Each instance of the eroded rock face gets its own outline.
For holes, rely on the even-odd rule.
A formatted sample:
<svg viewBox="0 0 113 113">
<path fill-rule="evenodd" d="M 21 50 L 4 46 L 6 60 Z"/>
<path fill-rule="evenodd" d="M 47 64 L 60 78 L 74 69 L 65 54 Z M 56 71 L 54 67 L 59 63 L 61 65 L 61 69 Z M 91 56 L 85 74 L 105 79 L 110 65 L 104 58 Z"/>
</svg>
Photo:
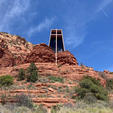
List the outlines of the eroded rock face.
<svg viewBox="0 0 113 113">
<path fill-rule="evenodd" d="M 44 63 L 45 62 L 55 62 L 55 55 L 52 49 L 47 46 L 48 45 L 41 43 L 43 44 L 39 44 L 33 47 L 32 51 L 26 56 L 25 63 L 36 62 Z"/>
<path fill-rule="evenodd" d="M 5 67 L 14 66 L 15 65 L 15 61 L 11 52 L 7 49 L 0 48 L 0 69 L 1 67 Z"/>
<path fill-rule="evenodd" d="M 23 38 L 19 36 L 8 34 L 9 33 L 0 32 L 0 47 L 4 49 L 8 49 L 8 51 L 10 51 L 15 59 L 16 63 L 17 64 L 21 64 L 23 60 L 24 58 L 25 60 L 26 55 L 31 51 L 34 45 L 29 42 L 28 42 Z"/>
<path fill-rule="evenodd" d="M 45 44 L 44 43 L 36 45 L 34 45 L 26 41 L 25 39 L 15 35 L 11 35 L 7 33 L 0 32 L 0 48 L 1 46 L 0 55 L 0 61 L 2 61 L 1 67 L 2 66 L 14 66 L 16 63 L 16 65 L 28 63 L 34 62 L 45 63 L 49 62 L 51 63 L 55 63 L 55 54 L 53 50 Z M 58 55 L 58 64 L 61 64 L 78 65 L 76 58 L 68 51 L 63 51 L 65 52 L 59 52 Z M 9 55 L 9 58 L 5 57 Z M 14 60 L 8 60 L 12 58 Z M 4 61 L 1 60 L 5 59 L 4 60 Z M 5 64 L 5 65 L 2 64 L 6 63 Z M 6 62 L 7 60 L 7 64 Z"/>
<path fill-rule="evenodd" d="M 55 61 L 55 54 L 53 50 L 45 44 L 41 43 L 43 44 L 40 44 L 36 45 L 30 53 L 26 56 L 25 63 L 36 62 L 45 63 L 46 62 L 50 62 L 54 63 Z M 65 52 L 59 52 L 58 55 L 58 64 L 65 64 L 74 65 L 78 65 L 76 58 L 68 51 L 63 51 Z"/>
<path fill-rule="evenodd" d="M 58 62 L 58 63 L 63 64 L 76 65 L 78 65 L 78 63 L 75 57 L 68 51 L 63 51 L 65 52 L 59 52 L 58 55 L 58 60 L 57 58 Z"/>
</svg>

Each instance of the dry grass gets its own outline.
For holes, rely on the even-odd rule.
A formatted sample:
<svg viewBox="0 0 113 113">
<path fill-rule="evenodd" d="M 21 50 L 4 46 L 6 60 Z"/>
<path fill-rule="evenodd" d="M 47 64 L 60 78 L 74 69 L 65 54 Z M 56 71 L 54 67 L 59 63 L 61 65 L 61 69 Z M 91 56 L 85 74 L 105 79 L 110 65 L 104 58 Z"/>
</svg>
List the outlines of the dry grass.
<svg viewBox="0 0 113 113">
<path fill-rule="evenodd" d="M 85 103 L 82 101 L 78 102 L 77 102 L 75 106 L 71 106 L 70 108 L 70 106 L 66 106 L 62 107 L 61 108 L 60 110 L 56 112 L 56 111 L 51 112 L 53 113 L 113 113 L 113 108 L 112 107 L 110 108 L 109 104 L 104 102 L 101 102 L 101 101 L 94 104 L 90 104 L 90 105 Z"/>
<path fill-rule="evenodd" d="M 65 107 L 61 108 L 62 109 L 58 112 L 56 113 L 113 113 L 113 109 L 112 111 L 110 108 L 103 108 L 93 107 L 95 108 L 88 107 L 84 109 L 79 108 L 79 109 L 66 108 Z"/>
<path fill-rule="evenodd" d="M 90 105 L 85 103 L 82 101 L 78 102 L 77 102 L 75 106 L 66 106 L 66 105 L 60 108 L 60 110 L 56 111 L 57 110 L 53 110 L 52 113 L 113 113 L 113 109 L 112 107 L 110 108 L 108 103 L 103 102 L 99 102 L 95 104 L 90 104 Z M 11 105 L 0 105 L 0 113 L 47 113 L 47 111 L 42 107 L 36 106 L 35 105 L 33 109 L 28 108 L 24 106 L 19 106 L 13 105 L 9 104 Z"/>
</svg>

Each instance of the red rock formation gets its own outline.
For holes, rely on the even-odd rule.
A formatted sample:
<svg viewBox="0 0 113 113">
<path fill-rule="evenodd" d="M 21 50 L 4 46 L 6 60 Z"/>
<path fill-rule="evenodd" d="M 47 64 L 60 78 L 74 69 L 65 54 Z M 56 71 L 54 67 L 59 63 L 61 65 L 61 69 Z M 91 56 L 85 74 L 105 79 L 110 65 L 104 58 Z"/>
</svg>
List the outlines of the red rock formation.
<svg viewBox="0 0 113 113">
<path fill-rule="evenodd" d="M 17 65 L 22 63 L 26 56 L 32 49 L 32 48 L 34 45 L 29 42 L 28 43 L 25 39 L 15 35 L 7 34 L 9 33 L 0 32 L 0 46 L 1 48 L 6 50 L 7 49 L 13 56 Z M 11 63 L 12 67 L 13 65 L 12 66 L 13 63 L 9 62 L 9 65 Z M 2 60 L 1 58 L 0 60 Z M 7 66 L 9 66 L 8 64 Z M 4 59 L 5 61 L 5 58 Z"/>
<path fill-rule="evenodd" d="M 81 80 L 84 76 L 88 75 L 95 78 L 100 80 L 101 83 L 104 87 L 106 84 L 106 80 L 100 76 L 98 72 L 93 70 L 93 68 L 91 68 L 81 65 L 83 66 L 79 66 L 76 59 L 69 51 L 60 52 L 59 51 L 57 61 L 58 59 L 58 65 L 55 64 L 55 55 L 54 51 L 45 44 L 39 44 L 33 47 L 34 46 L 22 38 L 17 36 L 10 35 L 6 33 L 0 33 L 0 76 L 8 74 L 13 76 L 16 77 L 20 68 L 27 69 L 31 62 L 35 62 L 36 66 L 37 66 L 38 70 L 40 76 L 47 76 L 49 75 L 63 77 L 67 79 L 66 83 L 42 83 L 34 84 L 38 89 L 30 90 L 29 88 L 28 90 L 24 89 L 18 89 L 7 91 L 0 91 L 0 96 L 5 93 L 7 95 L 9 95 L 13 97 L 18 94 L 19 95 L 23 93 L 27 95 L 28 94 L 32 95 L 33 98 L 32 99 L 35 103 L 39 104 L 43 104 L 47 106 L 51 106 L 55 105 L 59 103 L 65 103 L 69 102 L 68 98 L 62 98 L 65 97 L 64 91 L 59 93 L 57 90 L 57 88 L 62 87 L 63 88 L 70 87 L 74 87 L 78 85 L 78 83 L 75 83 L 75 80 Z M 54 98 L 43 98 L 45 99 L 34 97 L 38 95 L 39 96 L 43 94 L 45 95 L 48 97 L 50 96 Z M 113 76 L 113 74 L 107 71 L 104 71 L 104 75 L 105 73 L 107 77 L 112 78 Z M 19 82 L 17 86 L 23 85 L 24 82 L 21 84 L 22 81 L 17 81 L 13 82 L 15 83 Z M 16 102 L 16 100 L 12 99 L 7 99 L 8 102 Z M 55 86 L 56 88 L 56 89 L 52 88 L 47 86 Z M 74 81 L 70 85 L 69 81 Z M 25 84 L 25 86 L 28 86 L 28 84 Z M 69 65 L 64 65 L 64 64 L 68 64 Z M 46 89 L 47 87 L 47 90 L 43 90 Z M 61 96 L 60 97 L 60 98 L 57 97 Z M 1 103 L 1 98 L 0 101 Z"/>
<path fill-rule="evenodd" d="M 65 52 L 59 52 L 58 55 L 58 60 L 57 58 L 58 62 L 58 63 L 63 64 L 76 65 L 78 65 L 78 63 L 75 57 L 68 51 L 63 51 Z"/>
<path fill-rule="evenodd" d="M 45 44 L 39 44 L 35 46 L 34 46 L 31 52 L 26 56 L 25 63 L 36 62 L 42 62 L 40 63 L 49 62 L 55 62 L 55 57 L 54 53 L 51 48 L 50 48 Z"/>
<path fill-rule="evenodd" d="M 4 48 L 5 49 L 1 48 L 0 49 L 0 69 L 2 67 L 6 67 L 15 65 L 15 61 L 12 54 L 9 50 Z"/>
<path fill-rule="evenodd" d="M 20 36 L 11 35 L 7 33 L 0 32 L 0 46 L 2 50 L 3 48 L 4 49 L 6 53 L 4 54 L 9 54 L 10 52 L 9 58 L 6 58 L 6 56 L 3 58 L 2 59 L 0 58 L 0 62 L 1 60 L 2 62 L 1 66 L 14 66 L 14 61 L 15 61 L 16 66 L 17 65 L 26 63 L 35 62 L 45 63 L 49 62 L 54 63 L 55 61 L 55 54 L 53 50 L 45 44 L 39 44 L 34 46 L 34 45 L 28 42 L 23 38 L 19 37 Z M 61 64 L 78 65 L 76 58 L 68 51 L 64 51 L 66 52 L 59 52 L 58 55 L 58 63 Z M 0 56 L 1 58 L 2 57 L 3 51 L 1 50 L 1 52 Z M 11 59 L 11 55 L 12 53 L 13 60 L 8 60 Z M 7 50 L 9 52 L 6 52 L 6 48 Z M 4 58 L 4 62 L 3 64 L 3 60 Z M 11 61 L 12 61 L 13 61 L 12 63 Z"/>
<path fill-rule="evenodd" d="M 36 62 L 45 63 L 46 62 L 50 62 L 54 63 L 55 61 L 55 55 L 54 51 L 45 44 L 40 44 L 36 45 L 30 53 L 26 56 L 25 63 Z M 77 65 L 78 65 L 76 58 L 68 51 L 63 51 L 65 52 L 59 52 L 58 55 L 58 63 L 61 64 Z"/>
</svg>

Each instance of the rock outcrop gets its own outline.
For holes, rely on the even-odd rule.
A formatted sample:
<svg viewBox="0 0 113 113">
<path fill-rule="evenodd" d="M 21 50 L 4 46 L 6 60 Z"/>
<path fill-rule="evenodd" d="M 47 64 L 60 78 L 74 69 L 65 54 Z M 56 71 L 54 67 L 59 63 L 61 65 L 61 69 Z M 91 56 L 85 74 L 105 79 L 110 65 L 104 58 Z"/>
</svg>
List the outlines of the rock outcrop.
<svg viewBox="0 0 113 113">
<path fill-rule="evenodd" d="M 5 67 L 14 66 L 15 65 L 15 61 L 13 56 L 11 52 L 7 49 L 4 48 L 4 49 L 0 47 L 0 67 Z"/>
<path fill-rule="evenodd" d="M 39 44 L 33 47 L 32 51 L 27 55 L 25 61 L 23 62 L 27 63 L 34 62 L 44 63 L 49 62 L 54 63 L 55 61 L 55 54 L 53 50 L 45 44 L 43 43 L 41 44 Z M 57 56 L 58 58 L 58 64 L 63 64 L 61 65 L 65 64 L 74 65 L 78 65 L 76 58 L 68 51 L 63 51 L 65 52 L 58 52 Z"/>
<path fill-rule="evenodd" d="M 9 53 L 12 54 L 13 58 L 15 59 L 15 63 L 17 64 L 21 64 L 23 60 L 24 60 L 26 56 L 32 49 L 34 45 L 29 42 L 28 42 L 23 38 L 22 38 L 19 36 L 8 34 L 9 33 L 0 32 L 0 45 L 1 49 L 4 49 L 6 53 L 6 50 L 10 52 L 7 53 L 11 52 Z M 8 64 L 3 66 L 7 66 L 12 65 L 13 67 L 13 63 L 12 62 L 8 62 Z M 7 61 L 6 57 L 4 57 L 4 58 L 4 63 L 6 58 Z M 0 60 L 2 60 L 1 58 Z"/>
<path fill-rule="evenodd" d="M 58 65 L 55 64 L 55 54 L 53 50 L 45 44 L 41 43 L 43 44 L 34 45 L 28 42 L 24 39 L 18 36 L 12 35 L 5 33 L 0 33 L 0 76 L 9 75 L 13 76 L 15 78 L 13 87 L 7 90 L 4 89 L 0 90 L 0 96 L 1 97 L 5 94 L 8 98 L 5 99 L 6 102 L 17 102 L 16 98 L 15 100 L 15 95 L 26 94 L 24 95 L 29 95 L 33 102 L 37 104 L 42 104 L 48 108 L 58 104 L 70 103 L 73 104 L 73 101 L 71 97 L 73 94 L 72 89 L 76 86 L 78 86 L 78 81 L 80 81 L 84 76 L 88 75 L 97 79 L 101 81 L 99 82 L 105 87 L 106 83 L 106 79 L 104 79 L 103 75 L 107 76 L 105 77 L 113 78 L 113 74 L 106 70 L 104 72 L 100 73 L 92 68 L 83 65 L 79 66 L 77 61 L 75 57 L 68 51 L 60 52 L 58 52 L 57 57 Z M 23 68 L 23 69 L 27 70 L 31 62 L 34 62 L 38 69 L 38 73 L 40 76 L 40 78 L 38 82 L 32 84 L 24 81 L 18 81 L 16 80 L 18 75 L 19 69 Z M 53 83 L 49 78 L 50 75 L 54 76 L 59 77 L 65 78 L 63 83 Z M 113 96 L 111 93 L 110 97 L 112 98 Z M 2 103 L 2 99 L 0 98 L 0 103 L 1 101 Z"/>
<path fill-rule="evenodd" d="M 2 64 L 1 66 L 0 64 L 0 67 L 4 66 L 6 67 L 7 66 L 12 66 L 22 64 L 33 62 L 45 63 L 49 62 L 54 63 L 55 61 L 55 54 L 53 50 L 45 44 L 44 43 L 40 44 L 34 45 L 28 42 L 23 38 L 19 37 L 20 36 L 11 35 L 7 33 L 0 32 L 0 41 L 1 53 L 3 49 L 6 53 L 4 54 L 9 54 L 10 52 L 9 58 L 4 57 L 2 60 L 0 57 L 0 60 Z M 64 65 L 65 64 L 74 65 L 78 65 L 76 58 L 68 51 L 63 51 L 65 52 L 59 52 L 58 55 L 58 64 Z M 11 59 L 12 58 L 13 60 L 8 60 L 6 59 Z M 5 62 L 5 66 L 4 63 L 2 62 Z M 2 54 L 0 55 L 1 57 L 2 55 Z M 5 51 L 9 51 L 7 52 Z M 4 58 L 4 61 L 3 60 Z M 12 61 L 14 62 L 11 62 Z"/>
<path fill-rule="evenodd" d="M 74 65 L 78 65 L 78 63 L 75 57 L 68 51 L 63 51 L 65 52 L 59 52 L 58 55 L 58 59 L 57 59 L 59 64 L 63 64 L 61 65 L 65 64 Z"/>
<path fill-rule="evenodd" d="M 48 45 L 41 43 L 43 44 L 39 44 L 33 47 L 32 51 L 26 56 L 24 63 L 37 62 L 43 63 L 46 62 L 55 62 L 55 55 L 52 49 L 47 46 Z"/>
</svg>

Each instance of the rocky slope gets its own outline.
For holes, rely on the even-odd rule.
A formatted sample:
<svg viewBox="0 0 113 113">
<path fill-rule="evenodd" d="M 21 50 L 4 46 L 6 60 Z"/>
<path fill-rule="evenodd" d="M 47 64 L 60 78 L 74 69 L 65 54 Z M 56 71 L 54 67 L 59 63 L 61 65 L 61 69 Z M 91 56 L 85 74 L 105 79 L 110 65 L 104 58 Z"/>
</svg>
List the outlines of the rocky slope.
<svg viewBox="0 0 113 113">
<path fill-rule="evenodd" d="M 106 81 L 104 77 L 112 78 L 113 76 L 109 71 L 105 71 L 100 73 L 96 71 L 89 67 L 83 65 L 79 66 L 77 61 L 75 57 L 68 51 L 60 52 L 58 54 L 58 65 L 55 64 L 55 54 L 51 48 L 50 48 L 45 44 L 40 44 L 34 45 L 28 42 L 24 39 L 18 36 L 12 35 L 5 33 L 0 33 L 0 76 L 5 75 L 10 75 L 14 77 L 15 79 L 14 84 L 8 89 L 9 90 L 0 88 L 0 101 L 1 103 L 1 98 L 3 94 L 8 95 L 10 95 L 6 101 L 11 102 L 15 102 L 17 101 L 11 98 L 15 96 L 15 95 L 19 95 L 23 93 L 26 95 L 30 95 L 33 101 L 34 102 L 38 104 L 42 104 L 48 107 L 59 104 L 64 103 L 73 103 L 72 98 L 71 100 L 73 86 L 74 87 L 78 85 L 78 81 L 82 79 L 84 75 L 88 75 L 100 80 L 101 84 L 105 87 Z M 17 78 L 18 72 L 20 68 L 27 69 L 29 66 L 31 62 L 35 62 L 36 65 L 38 69 L 38 72 L 40 76 L 40 80 L 35 83 L 32 84 L 25 81 L 17 81 Z M 50 81 L 48 81 L 48 76 L 51 76 L 61 77 L 65 79 L 64 83 L 53 83 Z"/>
<path fill-rule="evenodd" d="M 4 67 L 13 66 L 15 63 L 12 53 L 7 49 L 3 48 L 0 47 L 0 67 Z"/>
<path fill-rule="evenodd" d="M 17 64 L 20 64 L 26 56 L 32 49 L 33 48 L 33 44 L 30 44 L 32 43 L 26 41 L 25 39 L 15 35 L 7 34 L 9 33 L 0 32 L 0 65 L 1 63 L 0 67 L 5 66 L 5 67 L 9 66 L 13 66 Z"/>
<path fill-rule="evenodd" d="M 31 43 L 26 41 L 25 39 L 19 36 L 8 34 L 9 33 L 0 32 L 0 44 L 2 48 L 6 48 L 10 50 L 14 56 L 17 56 L 15 57 L 22 55 L 23 56 L 27 54 L 25 53 L 28 53 L 32 50 L 33 44 L 31 44 Z"/>
<path fill-rule="evenodd" d="M 28 42 L 23 38 L 19 37 L 20 36 L 11 35 L 7 33 L 0 32 L 0 70 L 0 74 L 2 74 L 2 75 L 7 73 L 10 74 L 16 73 L 15 69 L 13 68 L 17 68 L 17 71 L 20 67 L 25 69 L 27 68 L 29 63 L 34 62 L 36 63 L 39 69 L 41 75 L 45 75 L 49 74 L 51 75 L 68 77 L 71 79 L 79 79 L 84 75 L 91 75 L 98 78 L 102 78 L 100 77 L 98 77 L 98 72 L 94 71 L 93 68 L 88 67 L 84 66 L 79 66 L 77 61 L 75 57 L 68 51 L 60 52 L 58 54 L 58 64 L 56 67 L 55 62 L 55 54 L 51 48 L 49 48 L 45 43 L 34 45 Z M 109 75 L 109 72 L 105 71 L 105 73 Z M 12 66 L 11 68 L 8 66 Z"/>
<path fill-rule="evenodd" d="M 5 66 L 4 67 L 17 65 L 26 63 L 35 62 L 43 63 L 46 62 L 50 62 L 54 63 L 55 61 L 55 54 L 52 49 L 47 46 L 48 45 L 41 43 L 43 44 L 34 45 L 29 42 L 27 42 L 24 38 L 18 37 L 20 36 L 10 35 L 11 34 L 1 32 L 0 35 L 0 65 L 1 63 L 0 67 L 1 67 Z M 76 58 L 68 51 L 64 51 L 66 52 L 59 52 L 58 55 L 58 63 L 61 64 L 78 65 Z"/>
<path fill-rule="evenodd" d="M 39 105 L 41 104 L 49 108 L 52 106 L 59 104 L 60 104 L 72 103 L 73 105 L 74 100 L 72 100 L 73 91 L 76 85 L 77 87 L 78 85 L 78 81 L 82 79 L 83 76 L 88 75 L 97 79 L 99 79 L 102 85 L 105 86 L 106 82 L 106 81 L 99 73 L 99 72 L 94 71 L 93 68 L 88 67 L 84 66 L 72 65 L 67 64 L 65 65 L 57 65 L 54 63 L 35 63 L 38 69 L 39 76 L 39 80 L 35 83 L 31 83 L 24 81 L 17 81 L 17 77 L 19 69 L 21 68 L 26 69 L 29 67 L 30 63 L 25 63 L 27 64 L 22 64 L 17 66 L 9 67 L 2 67 L 0 70 L 0 75 L 4 75 L 8 74 L 13 76 L 15 79 L 14 84 L 8 88 L 1 88 L 0 91 L 0 102 L 3 100 L 1 100 L 2 95 L 8 96 L 6 102 L 16 102 L 15 98 L 13 98 L 17 95 L 19 95 L 23 94 L 31 97 L 32 99 L 32 101 L 37 104 Z M 60 77 L 64 79 L 64 82 L 55 82 L 51 81 L 48 79 L 51 74 L 51 76 Z M 111 72 L 104 72 L 102 73 L 106 75 L 106 77 L 110 77 L 112 74 L 109 73 Z M 109 96 L 112 98 L 112 95 Z"/>
</svg>

